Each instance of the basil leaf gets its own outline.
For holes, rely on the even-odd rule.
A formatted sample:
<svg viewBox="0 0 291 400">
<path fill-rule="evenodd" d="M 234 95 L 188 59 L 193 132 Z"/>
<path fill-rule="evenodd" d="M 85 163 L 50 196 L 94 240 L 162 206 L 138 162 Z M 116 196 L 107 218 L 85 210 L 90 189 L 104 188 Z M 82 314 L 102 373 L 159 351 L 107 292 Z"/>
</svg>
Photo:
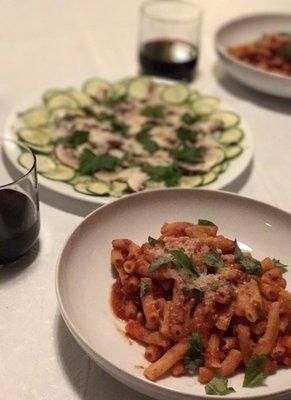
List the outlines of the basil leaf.
<svg viewBox="0 0 291 400">
<path fill-rule="evenodd" d="M 291 59 L 291 44 L 287 44 L 277 49 L 277 55 L 284 57 L 288 57 L 286 58 Z"/>
<path fill-rule="evenodd" d="M 189 350 L 188 355 L 191 355 L 192 357 L 196 356 L 197 357 L 202 357 L 204 356 L 203 349 L 201 341 L 200 334 L 197 330 L 196 332 L 194 332 L 191 339 L 190 346 Z"/>
<path fill-rule="evenodd" d="M 224 263 L 217 251 L 212 249 L 203 257 L 205 263 L 209 266 L 217 268 L 220 268 L 224 266 Z"/>
<path fill-rule="evenodd" d="M 76 132 L 75 130 L 69 138 L 68 141 L 69 145 L 70 144 L 74 147 L 75 147 L 88 141 L 89 132 L 87 131 L 80 130 L 76 130 Z"/>
<path fill-rule="evenodd" d="M 175 159 L 179 161 L 182 161 L 193 164 L 202 162 L 203 161 L 203 157 L 201 148 L 187 146 L 183 144 L 183 146 L 172 150 L 171 152 Z"/>
<path fill-rule="evenodd" d="M 165 265 L 171 263 L 171 261 L 170 257 L 164 256 L 160 256 L 162 257 L 158 257 L 151 262 L 149 266 L 149 271 L 152 272 L 156 270 L 156 269 L 162 265 Z"/>
<path fill-rule="evenodd" d="M 185 123 L 189 125 L 190 125 L 196 122 L 198 118 L 194 115 L 189 113 L 186 113 L 182 115 L 181 120 Z"/>
<path fill-rule="evenodd" d="M 273 258 L 272 261 L 275 266 L 281 268 L 285 273 L 287 270 L 288 265 L 286 265 L 280 262 L 280 260 Z"/>
<path fill-rule="evenodd" d="M 253 387 L 253 386 L 261 384 L 266 375 L 263 370 L 263 365 L 267 359 L 267 356 L 263 354 L 253 354 L 251 358 L 247 361 L 245 375 L 243 383 L 243 387 Z"/>
<path fill-rule="evenodd" d="M 174 260 L 178 265 L 179 266 L 185 269 L 191 273 L 192 274 L 196 275 L 197 277 L 201 275 L 200 274 L 198 270 L 194 264 L 191 259 L 185 252 L 183 249 L 179 249 L 181 250 L 172 250 L 169 252 L 171 256 L 172 256 Z"/>
<path fill-rule="evenodd" d="M 141 112 L 144 116 L 151 118 L 162 118 L 164 115 L 164 106 L 159 104 L 157 105 L 149 105 L 143 108 Z"/>
<path fill-rule="evenodd" d="M 182 142 L 189 141 L 195 141 L 198 133 L 197 132 L 192 130 L 187 127 L 181 126 L 176 131 L 178 137 Z"/>
<path fill-rule="evenodd" d="M 81 155 L 80 157 L 80 161 L 79 172 L 82 174 L 92 174 L 97 171 L 100 170 L 105 170 L 110 171 L 114 170 L 117 165 L 119 161 L 118 158 L 108 154 L 100 155 L 96 155 L 90 150 L 89 149 L 85 149 Z"/>
<path fill-rule="evenodd" d="M 150 138 L 149 134 L 148 133 L 148 129 L 146 128 L 147 129 L 143 129 L 137 134 L 136 138 L 143 146 L 145 150 L 151 153 L 154 153 L 157 149 L 158 151 L 158 146 L 156 142 Z"/>
<path fill-rule="evenodd" d="M 182 360 L 183 363 L 188 372 L 192 373 L 196 372 L 197 369 L 202 365 L 203 361 L 204 360 L 198 359 L 193 360 L 191 357 L 186 355 Z"/>
<path fill-rule="evenodd" d="M 141 277 L 140 286 L 140 296 L 143 297 L 146 293 L 149 287 L 149 284 L 142 278 Z"/>
<path fill-rule="evenodd" d="M 239 261 L 244 257 L 242 252 L 237 243 L 237 240 L 235 240 L 234 249 L 234 255 L 235 261 Z"/>
<path fill-rule="evenodd" d="M 158 241 L 150 236 L 148 236 L 148 243 L 152 246 L 154 246 L 156 243 Z"/>
<path fill-rule="evenodd" d="M 259 261 L 255 259 L 248 257 L 244 257 L 240 260 L 240 264 L 244 267 L 246 273 L 256 275 L 261 275 L 262 271 L 262 267 Z"/>
<path fill-rule="evenodd" d="M 112 119 L 111 122 L 111 129 L 115 132 L 117 132 L 121 134 L 121 135 L 125 135 L 127 132 L 129 128 L 129 126 L 123 122 L 119 121 L 115 120 L 117 119 Z"/>
<path fill-rule="evenodd" d="M 182 175 L 180 169 L 173 165 L 171 166 L 165 167 L 167 166 L 163 166 L 149 167 L 145 168 L 145 172 L 149 175 L 152 180 L 158 182 L 165 182 L 166 186 L 170 187 L 172 186 L 176 186 L 178 183 Z"/>
<path fill-rule="evenodd" d="M 225 395 L 231 393 L 236 391 L 231 387 L 228 387 L 228 379 L 217 375 L 212 378 L 212 380 L 205 386 L 205 390 L 206 394 L 215 395 Z"/>
<path fill-rule="evenodd" d="M 198 225 L 207 226 L 215 226 L 217 225 L 212 222 L 208 220 L 204 219 L 199 219 L 198 221 Z"/>
<path fill-rule="evenodd" d="M 185 294 L 194 294 L 200 301 L 204 296 L 204 292 L 199 289 L 198 288 L 194 286 L 188 285 L 182 289 Z"/>
</svg>

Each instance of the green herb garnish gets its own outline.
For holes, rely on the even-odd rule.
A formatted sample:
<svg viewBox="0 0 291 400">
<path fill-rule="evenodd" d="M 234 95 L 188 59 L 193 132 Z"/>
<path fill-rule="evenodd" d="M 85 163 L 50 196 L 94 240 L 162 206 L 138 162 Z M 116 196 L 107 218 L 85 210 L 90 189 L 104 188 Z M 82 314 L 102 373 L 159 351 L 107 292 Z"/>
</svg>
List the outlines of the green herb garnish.
<svg viewBox="0 0 291 400">
<path fill-rule="evenodd" d="M 156 142 L 150 138 L 148 131 L 149 131 L 149 128 L 144 128 L 138 133 L 136 137 L 137 141 L 141 143 L 146 151 L 150 152 L 148 153 L 153 153 L 158 150 L 158 146 Z"/>
<path fill-rule="evenodd" d="M 158 241 L 150 236 L 148 236 L 148 243 L 152 246 L 154 246 L 156 243 Z"/>
<path fill-rule="evenodd" d="M 241 250 L 238 245 L 236 240 L 235 239 L 234 256 L 235 260 L 243 266 L 246 273 L 256 275 L 261 275 L 262 271 L 262 267 L 259 261 L 255 259 L 250 257 L 244 256 Z"/>
<path fill-rule="evenodd" d="M 204 296 L 204 292 L 197 288 L 197 287 L 189 285 L 187 285 L 182 289 L 185 294 L 194 294 L 200 301 Z"/>
<path fill-rule="evenodd" d="M 146 168 L 145 169 L 145 170 L 153 181 L 160 182 L 165 182 L 166 186 L 170 187 L 172 186 L 176 186 L 179 181 L 180 177 L 181 179 L 182 174 L 179 168 L 173 165 L 168 167 L 164 166 L 158 166 L 154 167 L 150 166 Z"/>
<path fill-rule="evenodd" d="M 267 360 L 267 356 L 263 354 L 253 354 L 251 358 L 247 361 L 245 375 L 243 383 L 243 387 L 253 387 L 253 386 L 261 384 L 264 379 L 266 375 L 264 371 L 263 370 L 263 366 L 266 360 Z"/>
<path fill-rule="evenodd" d="M 204 354 L 203 349 L 201 341 L 200 335 L 201 334 L 197 331 L 193 333 L 191 340 L 189 349 L 185 356 L 183 358 L 183 362 L 185 366 L 188 370 L 190 372 L 195 372 L 198 366 L 202 365 Z"/>
<path fill-rule="evenodd" d="M 187 127 L 181 126 L 176 130 L 178 138 L 183 142 L 190 141 L 195 141 L 198 133 L 197 132 L 192 130 Z"/>
<path fill-rule="evenodd" d="M 286 58 L 291 59 L 291 44 L 287 44 L 281 47 L 277 50 L 277 55 L 284 57 L 288 57 Z"/>
<path fill-rule="evenodd" d="M 189 113 L 186 113 L 182 115 L 181 120 L 188 125 L 190 125 L 196 122 L 197 120 L 197 116 L 194 115 Z"/>
<path fill-rule="evenodd" d="M 172 261 L 170 257 L 164 256 L 163 256 L 155 258 L 150 264 L 149 267 L 149 271 L 152 272 L 156 270 L 156 269 L 162 265 L 166 265 L 170 263 Z"/>
<path fill-rule="evenodd" d="M 77 130 L 72 133 L 68 140 L 68 143 L 74 147 L 75 147 L 82 144 L 87 142 L 89 134 L 89 133 L 90 132 L 81 130 Z"/>
<path fill-rule="evenodd" d="M 203 161 L 203 157 L 201 148 L 186 146 L 188 145 L 184 145 L 172 150 L 171 152 L 175 159 L 179 161 L 182 161 L 193 164 L 202 162 Z"/>
<path fill-rule="evenodd" d="M 157 105 L 149 105 L 143 108 L 144 109 L 140 112 L 145 116 L 151 118 L 162 118 L 164 115 L 164 106 L 159 104 Z"/>
<path fill-rule="evenodd" d="M 275 266 L 281 268 L 285 273 L 287 270 L 288 265 L 281 263 L 280 260 L 273 258 L 272 261 Z"/>
<path fill-rule="evenodd" d="M 197 359 L 193 360 L 190 356 L 184 356 L 183 361 L 183 363 L 185 367 L 189 373 L 195 373 L 200 366 L 201 366 L 203 362 L 201 359 Z"/>
<path fill-rule="evenodd" d="M 198 276 L 196 277 L 200 276 L 200 274 L 196 266 L 191 259 L 185 252 L 182 248 L 178 250 L 172 250 L 169 252 L 175 262 L 179 267 L 183 268 L 192 274 Z"/>
<path fill-rule="evenodd" d="M 146 293 L 149 288 L 149 284 L 142 278 L 141 277 L 140 286 L 140 297 L 143 297 Z"/>
<path fill-rule="evenodd" d="M 220 256 L 216 250 L 211 249 L 203 258 L 205 263 L 209 266 L 217 268 L 220 268 L 224 266 L 224 263 Z"/>
<path fill-rule="evenodd" d="M 125 135 L 127 132 L 129 128 L 129 126 L 128 125 L 120 121 L 115 120 L 117 119 L 112 119 L 111 122 L 111 129 L 115 132 L 117 132 L 121 134 L 121 135 Z"/>
<path fill-rule="evenodd" d="M 227 378 L 217 375 L 212 378 L 212 380 L 205 386 L 205 390 L 206 394 L 213 395 L 220 395 L 220 396 L 229 394 L 230 393 L 235 392 L 234 388 L 230 387 L 228 387 L 228 380 Z"/>
<path fill-rule="evenodd" d="M 198 221 L 198 225 L 207 226 L 215 226 L 217 225 L 212 222 L 208 220 L 204 219 L 199 219 Z"/>
<path fill-rule="evenodd" d="M 79 172 L 83 175 L 92 174 L 100 170 L 113 171 L 119 162 L 118 158 L 108 154 L 102 155 L 95 155 L 90 149 L 85 149 L 80 157 L 80 161 Z"/>
</svg>

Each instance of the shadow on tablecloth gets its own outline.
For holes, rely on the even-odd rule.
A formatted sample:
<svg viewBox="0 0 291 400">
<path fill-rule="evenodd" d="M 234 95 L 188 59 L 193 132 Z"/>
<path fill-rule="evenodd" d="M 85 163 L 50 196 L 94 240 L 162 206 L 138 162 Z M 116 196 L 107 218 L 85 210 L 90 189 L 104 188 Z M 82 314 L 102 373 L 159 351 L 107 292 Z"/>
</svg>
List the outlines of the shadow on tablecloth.
<svg viewBox="0 0 291 400">
<path fill-rule="evenodd" d="M 258 105 L 258 106 L 278 113 L 283 114 L 291 115 L 290 99 L 281 98 L 276 96 L 273 96 L 266 94 L 260 92 L 243 85 L 233 78 L 227 72 L 220 61 L 217 61 L 213 67 L 213 73 L 215 77 L 219 83 L 225 90 L 229 92 L 236 97 Z"/>
<path fill-rule="evenodd" d="M 62 368 L 68 378 L 70 383 L 78 394 L 81 400 L 94 400 L 98 399 L 107 400 L 118 400 L 122 399 L 133 400 L 150 400 L 150 398 L 142 395 L 117 381 L 95 364 L 87 355 L 75 340 L 67 328 L 61 316 L 58 314 L 56 326 L 56 346 Z"/>
</svg>

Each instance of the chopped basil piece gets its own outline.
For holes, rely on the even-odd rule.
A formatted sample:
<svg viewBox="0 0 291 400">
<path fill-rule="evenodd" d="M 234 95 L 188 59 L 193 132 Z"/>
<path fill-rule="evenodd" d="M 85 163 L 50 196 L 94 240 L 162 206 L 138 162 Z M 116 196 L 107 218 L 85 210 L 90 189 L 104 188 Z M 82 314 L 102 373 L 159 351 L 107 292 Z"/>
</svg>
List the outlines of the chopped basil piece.
<svg viewBox="0 0 291 400">
<path fill-rule="evenodd" d="M 197 116 L 193 115 L 195 114 L 186 113 L 182 115 L 181 120 L 185 123 L 189 125 L 190 125 L 196 122 L 197 120 Z"/>
<path fill-rule="evenodd" d="M 79 172 L 84 175 L 88 174 L 92 174 L 97 171 L 102 170 L 110 171 L 114 170 L 117 165 L 119 161 L 118 158 L 108 154 L 100 155 L 95 155 L 90 149 L 85 149 L 80 157 L 80 163 Z"/>
<path fill-rule="evenodd" d="M 182 175 L 180 169 L 173 165 L 174 166 L 156 166 L 154 167 L 150 166 L 146 168 L 145 167 L 145 172 L 150 176 L 153 181 L 160 182 L 165 182 L 166 186 L 170 187 L 172 186 L 176 186 L 178 182 Z"/>
<path fill-rule="evenodd" d="M 206 394 L 213 395 L 225 395 L 231 393 L 236 391 L 231 387 L 228 387 L 228 380 L 227 378 L 217 375 L 212 378 L 212 380 L 205 386 L 205 390 Z"/>
<path fill-rule="evenodd" d="M 143 108 L 142 113 L 145 116 L 151 118 L 162 118 L 164 115 L 164 106 L 159 104 L 157 105 L 149 105 Z"/>
<path fill-rule="evenodd" d="M 235 242 L 234 255 L 235 261 L 239 262 L 242 266 L 243 266 L 246 273 L 256 275 L 261 275 L 262 271 L 262 267 L 259 261 L 250 257 L 244 256 L 241 250 L 238 245 L 236 239 Z"/>
<path fill-rule="evenodd" d="M 148 243 L 152 246 L 154 246 L 156 243 L 158 241 L 150 236 L 148 236 Z"/>
<path fill-rule="evenodd" d="M 194 264 L 191 259 L 185 252 L 183 249 L 178 249 L 180 250 L 172 250 L 169 252 L 170 254 L 173 258 L 175 262 L 176 263 L 181 267 L 185 269 L 191 273 L 197 276 L 201 275 L 200 274 L 198 270 Z"/>
<path fill-rule="evenodd" d="M 212 249 L 203 257 L 205 263 L 209 266 L 217 268 L 220 268 L 224 266 L 224 263 L 217 251 Z"/>
<path fill-rule="evenodd" d="M 188 353 L 193 357 L 200 357 L 200 358 L 204 356 L 203 349 L 201 341 L 200 335 L 201 334 L 197 331 L 193 333 L 190 344 L 190 348 Z"/>
<path fill-rule="evenodd" d="M 87 142 L 89 134 L 89 132 L 87 131 L 81 130 L 77 130 L 73 132 L 73 134 L 69 137 L 68 142 L 70 144 L 74 147 L 75 147 L 82 144 Z"/>
<path fill-rule="evenodd" d="M 275 266 L 281 268 L 285 273 L 287 270 L 288 265 L 287 267 L 287 265 L 280 262 L 280 260 L 273 258 L 272 261 Z"/>
<path fill-rule="evenodd" d="M 184 356 L 183 360 L 182 360 L 185 367 L 189 373 L 195 373 L 198 368 L 202 365 L 203 361 L 204 360 L 198 359 L 193 360 L 191 357 L 186 355 L 187 356 Z"/>
<path fill-rule="evenodd" d="M 287 45 L 284 45 L 277 50 L 277 55 L 288 58 L 289 59 L 291 59 L 291 45 L 289 44 L 285 44 Z"/>
<path fill-rule="evenodd" d="M 253 386 L 261 384 L 264 379 L 266 375 L 263 370 L 263 366 L 266 360 L 267 360 L 267 356 L 263 354 L 253 354 L 251 358 L 247 361 L 245 375 L 243 383 L 243 387 L 253 387 Z"/>
<path fill-rule="evenodd" d="M 120 121 L 118 121 L 114 119 L 112 119 L 111 122 L 111 129 L 115 132 L 117 132 L 121 134 L 121 135 L 125 135 L 127 133 L 129 126 L 126 124 Z"/>
<path fill-rule="evenodd" d="M 217 225 L 212 222 L 208 220 L 204 219 L 199 219 L 198 221 L 198 225 L 207 226 L 215 226 Z"/>
<path fill-rule="evenodd" d="M 149 133 L 148 134 L 149 129 L 147 128 L 143 129 L 136 135 L 136 137 L 137 141 L 141 143 L 145 150 L 149 152 L 150 153 L 154 153 L 157 149 L 158 151 L 158 146 L 156 142 L 150 138 Z"/>
<path fill-rule="evenodd" d="M 172 150 L 171 152 L 175 159 L 179 161 L 182 161 L 193 164 L 203 162 L 203 157 L 201 148 L 186 146 L 188 145 L 184 145 L 180 147 Z"/>
<path fill-rule="evenodd" d="M 192 130 L 187 127 L 181 126 L 176 130 L 178 138 L 183 142 L 190 141 L 195 141 L 198 133 L 197 132 Z"/>
<path fill-rule="evenodd" d="M 200 301 L 204 296 L 204 292 L 197 288 L 197 287 L 189 285 L 188 285 L 183 288 L 183 292 L 186 294 L 194 294 Z"/>
<path fill-rule="evenodd" d="M 156 257 L 150 264 L 149 267 L 149 271 L 152 272 L 156 270 L 156 269 L 162 265 L 165 265 L 171 263 L 171 258 L 166 256 Z"/>
<path fill-rule="evenodd" d="M 143 297 L 146 293 L 149 287 L 149 284 L 142 278 L 141 277 L 140 286 L 140 296 Z"/>
</svg>

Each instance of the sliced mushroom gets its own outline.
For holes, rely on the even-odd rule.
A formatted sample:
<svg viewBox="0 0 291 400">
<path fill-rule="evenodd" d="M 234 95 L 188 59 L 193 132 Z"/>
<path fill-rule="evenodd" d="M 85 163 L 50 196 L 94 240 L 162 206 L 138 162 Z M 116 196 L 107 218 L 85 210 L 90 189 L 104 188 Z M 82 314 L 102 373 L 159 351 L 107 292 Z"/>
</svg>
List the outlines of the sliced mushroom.
<svg viewBox="0 0 291 400">
<path fill-rule="evenodd" d="M 163 150 L 159 150 L 149 157 L 140 158 L 140 161 L 144 162 L 152 166 L 168 166 L 172 164 L 172 159 L 167 151 Z"/>
<path fill-rule="evenodd" d="M 204 150 L 204 156 L 203 154 L 204 162 L 197 164 L 191 164 L 184 162 L 179 162 L 178 165 L 183 169 L 187 171 L 194 172 L 207 172 L 213 167 L 224 160 L 225 156 L 223 150 L 222 150 L 218 147 L 206 147 Z"/>
<path fill-rule="evenodd" d="M 136 168 L 136 170 L 130 174 L 127 180 L 128 186 L 135 192 L 141 190 L 144 184 L 149 178 L 149 176 L 138 168 Z M 132 170 L 134 169 L 133 167 Z"/>
<path fill-rule="evenodd" d="M 125 139 L 118 135 L 103 130 L 100 128 L 95 128 L 90 131 L 88 141 L 89 139 L 89 142 L 96 146 L 99 146 L 103 148 L 108 149 L 114 145 L 117 147 L 123 144 Z"/>
<path fill-rule="evenodd" d="M 121 149 L 128 153 L 133 154 L 139 156 L 145 155 L 147 154 L 144 149 L 143 146 L 134 139 L 129 139 L 125 141 L 121 147 Z"/>
<path fill-rule="evenodd" d="M 112 171 L 114 172 L 104 171 L 99 171 L 94 174 L 94 175 L 96 178 L 106 182 L 110 182 L 121 179 L 120 178 L 120 172 Z"/>
<path fill-rule="evenodd" d="M 76 156 L 75 149 L 70 148 L 66 147 L 62 144 L 58 144 L 55 148 L 55 154 L 58 159 L 61 163 L 76 169 L 78 168 L 79 164 L 78 158 Z"/>
<path fill-rule="evenodd" d="M 166 148 L 170 148 L 174 147 L 177 139 L 176 137 L 176 133 L 170 128 L 165 126 L 157 126 L 150 131 L 150 135 L 153 140 L 157 143 L 159 147 Z"/>
<path fill-rule="evenodd" d="M 219 129 L 221 129 L 223 126 L 223 122 L 220 120 L 211 120 L 203 122 L 198 122 L 193 125 L 193 129 L 207 133 L 212 133 Z"/>
</svg>

